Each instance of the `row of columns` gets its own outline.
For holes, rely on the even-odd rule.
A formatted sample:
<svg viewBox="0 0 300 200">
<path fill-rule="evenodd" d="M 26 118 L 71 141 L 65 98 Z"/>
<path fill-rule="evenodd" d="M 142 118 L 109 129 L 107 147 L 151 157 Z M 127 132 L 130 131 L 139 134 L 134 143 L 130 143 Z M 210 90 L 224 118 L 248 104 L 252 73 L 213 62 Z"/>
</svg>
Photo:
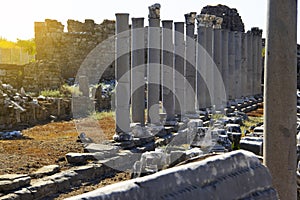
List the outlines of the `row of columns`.
<svg viewBox="0 0 300 200">
<path fill-rule="evenodd" d="M 182 116 L 196 114 L 197 110 L 213 106 L 220 108 L 226 105 L 227 100 L 240 98 L 253 95 L 261 94 L 262 54 L 261 30 L 255 28 L 246 33 L 223 30 L 216 26 L 210 26 L 202 22 L 202 16 L 192 12 L 185 15 L 186 22 L 174 22 L 170 20 L 163 20 L 160 28 L 160 4 L 155 4 L 149 7 L 149 23 L 147 39 L 145 35 L 144 18 L 132 18 L 131 32 L 129 28 L 129 14 L 116 14 L 116 79 L 117 83 L 116 94 L 116 133 L 129 133 L 130 122 L 139 123 L 145 126 L 145 123 L 159 125 L 161 121 L 160 113 L 165 111 L 167 121 L 173 121 L 177 116 L 180 120 Z M 147 99 L 147 120 L 145 120 L 145 99 Z M 197 35 L 195 35 L 195 18 L 198 22 Z M 145 44 L 147 44 L 147 62 L 145 62 Z M 145 83 L 145 67 L 147 70 L 146 79 L 149 83 Z M 162 102 L 163 110 L 160 110 L 160 98 Z M 130 121 L 130 104 L 132 117 Z M 130 65 L 130 55 L 131 57 L 131 68 Z"/>
</svg>

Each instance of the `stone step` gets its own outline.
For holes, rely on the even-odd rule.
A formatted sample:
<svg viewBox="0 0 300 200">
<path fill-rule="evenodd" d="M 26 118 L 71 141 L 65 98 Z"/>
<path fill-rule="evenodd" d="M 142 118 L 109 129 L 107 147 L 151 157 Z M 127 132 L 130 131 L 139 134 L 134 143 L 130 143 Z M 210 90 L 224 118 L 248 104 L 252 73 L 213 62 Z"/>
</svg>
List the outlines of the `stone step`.
<svg viewBox="0 0 300 200">
<path fill-rule="evenodd" d="M 0 192 L 4 192 L 5 193 L 9 191 L 18 189 L 19 188 L 27 186 L 30 184 L 30 180 L 31 180 L 30 176 L 23 174 L 7 174 L 3 175 L 0 175 Z"/>
</svg>

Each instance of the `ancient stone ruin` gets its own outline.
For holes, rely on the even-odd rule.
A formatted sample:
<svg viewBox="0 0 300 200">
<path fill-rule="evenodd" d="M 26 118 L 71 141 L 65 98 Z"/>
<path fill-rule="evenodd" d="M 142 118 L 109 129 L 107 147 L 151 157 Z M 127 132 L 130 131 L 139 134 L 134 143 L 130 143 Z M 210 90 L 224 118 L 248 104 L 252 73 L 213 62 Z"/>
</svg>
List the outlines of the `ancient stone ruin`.
<svg viewBox="0 0 300 200">
<path fill-rule="evenodd" d="M 64 26 L 62 23 L 55 20 L 46 19 L 45 22 L 35 22 L 35 39 L 37 51 L 36 60 L 53 61 L 57 63 L 61 68 L 62 72 L 62 76 L 64 79 L 75 78 L 78 70 L 81 64 L 87 56 L 96 46 L 109 37 L 114 35 L 115 29 L 115 22 L 111 20 L 105 20 L 100 24 L 95 24 L 93 20 L 87 20 L 83 23 L 75 20 L 68 20 L 67 32 L 64 32 Z M 113 79 L 114 72 L 112 67 L 107 73 L 106 78 Z M 111 47 L 107 46 L 107 51 L 113 48 L 113 43 Z"/>
<path fill-rule="evenodd" d="M 207 6 L 200 13 L 190 12 L 185 15 L 185 23 L 160 19 L 160 3 L 149 6 L 149 26 L 145 27 L 143 18 L 133 18 L 130 26 L 129 13 L 116 13 L 116 22 L 108 20 L 99 25 L 88 19 L 83 23 L 72 20 L 68 20 L 68 32 L 64 32 L 64 25 L 54 20 L 47 20 L 35 24 L 39 60 L 54 60 L 59 67 L 63 78 L 74 78 L 82 94 L 72 97 L 72 113 L 75 118 L 87 117 L 94 106 L 95 96 L 102 96 L 102 91 L 90 90 L 90 86 L 99 82 L 99 75 L 107 69 L 110 77 L 115 77 L 116 83 L 113 105 L 116 115 L 115 137 L 102 144 L 95 144 L 89 136 L 89 131 L 95 131 L 95 127 L 81 127 L 77 124 L 81 140 L 85 145 L 85 153 L 67 153 L 66 158 L 70 165 L 79 165 L 65 172 L 37 175 L 45 177 L 30 184 L 30 178 L 25 175 L 6 177 L 0 177 L 0 186 L 7 184 L 11 188 L 6 191 L 2 189 L 6 194 L 5 199 L 43 198 L 90 181 L 97 180 L 114 171 L 132 170 L 132 177 L 152 175 L 132 180 L 69 199 L 93 198 L 102 199 L 114 198 L 119 199 L 197 199 L 200 195 L 206 199 L 278 199 L 278 195 L 272 184 L 270 173 L 257 156 L 248 152 L 237 151 L 217 156 L 213 153 L 231 151 L 241 138 L 241 132 L 231 132 L 231 136 L 222 137 L 218 134 L 224 130 L 225 121 L 210 119 L 210 114 L 227 114 L 233 117 L 225 122 L 234 121 L 235 125 L 241 123 L 247 112 L 254 110 L 262 103 L 262 31 L 258 28 L 253 28 L 245 33 L 243 23 L 236 10 L 220 5 L 216 7 Z M 2 84 L 3 97 L 1 102 L 11 109 L 10 114 L 18 122 L 22 121 L 22 110 L 34 102 L 29 96 L 18 94 L 8 85 Z M 45 76 L 33 67 L 23 70 L 38 76 Z M 17 85 L 26 84 L 26 79 L 17 78 Z M 114 63 L 100 58 L 114 56 Z M 111 73 L 115 64 L 115 75 Z M 62 108 L 56 101 L 56 108 Z M 46 84 L 38 87 L 51 87 Z M 157 172 L 169 167 L 172 169 Z M 59 116 L 60 110 L 53 114 Z M 205 159 L 207 155 L 214 157 Z M 188 151 L 183 145 L 188 145 Z M 107 38 L 115 33 L 114 37 Z M 54 69 L 53 74 L 59 71 Z"/>
<path fill-rule="evenodd" d="M 212 6 L 206 6 L 201 10 L 201 14 L 214 15 L 214 16 L 222 18 L 223 21 L 221 27 L 223 28 L 221 29 L 226 29 L 232 31 L 238 31 L 243 32 L 245 31 L 244 26 L 244 24 L 238 12 L 235 8 L 229 8 L 228 6 L 219 4 L 220 5 Z"/>
</svg>

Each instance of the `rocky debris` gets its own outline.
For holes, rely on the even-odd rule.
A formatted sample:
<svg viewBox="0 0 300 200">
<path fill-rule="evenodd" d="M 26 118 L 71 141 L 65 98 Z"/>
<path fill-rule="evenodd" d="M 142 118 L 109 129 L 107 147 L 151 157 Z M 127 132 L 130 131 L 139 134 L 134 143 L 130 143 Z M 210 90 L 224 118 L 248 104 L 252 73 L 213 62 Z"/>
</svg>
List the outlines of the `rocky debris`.
<svg viewBox="0 0 300 200">
<path fill-rule="evenodd" d="M 5 193 L 10 191 L 15 190 L 19 188 L 29 186 L 31 178 L 27 175 L 23 174 L 6 174 L 4 175 L 0 175 L 0 192 L 4 192 Z"/>
<path fill-rule="evenodd" d="M 19 136 L 19 132 L 15 132 L 14 129 L 18 129 L 25 128 L 38 123 L 55 119 L 61 119 L 68 118 L 71 114 L 71 104 L 70 100 L 66 99 L 54 98 L 48 98 L 40 96 L 36 98 L 29 96 L 31 95 L 26 94 L 25 90 L 21 88 L 19 91 L 8 84 L 5 84 L 0 81 L 0 131 L 3 131 L 5 133 L 0 134 L 0 138 L 4 138 L 4 139 L 12 137 Z"/>
<path fill-rule="evenodd" d="M 44 176 L 47 176 L 52 175 L 58 172 L 59 172 L 60 168 L 59 165 L 46 165 L 48 166 L 44 166 L 31 174 L 30 176 L 34 178 L 40 178 Z"/>
<path fill-rule="evenodd" d="M 96 160 L 95 156 L 97 155 L 93 153 L 69 153 L 65 155 L 67 162 L 74 165 L 81 165 L 89 163 L 87 162 L 89 161 Z"/>
<path fill-rule="evenodd" d="M 98 189 L 94 191 L 69 198 L 67 200 L 88 199 L 150 199 L 199 199 L 200 196 L 203 199 L 278 199 L 277 193 L 272 184 L 272 179 L 268 170 L 254 154 L 244 151 L 236 151 L 231 153 L 214 156 L 201 161 L 195 162 L 165 170 L 159 172 L 145 177 L 134 179 Z"/>
<path fill-rule="evenodd" d="M 243 32 L 245 31 L 244 26 L 244 24 L 236 8 L 230 8 L 224 5 L 218 4 L 220 5 L 214 6 L 206 6 L 201 10 L 201 14 L 203 14 L 214 15 L 218 17 L 223 18 L 223 21 L 221 25 L 222 29 L 227 29 L 231 31 L 238 31 Z"/>
<path fill-rule="evenodd" d="M 12 187 L 11 193 L 2 195 L 0 193 L 0 200 L 26 200 L 52 198 L 52 196 L 58 193 L 62 193 L 67 191 L 74 187 L 78 187 L 87 182 L 100 180 L 116 172 L 115 170 L 106 166 L 102 164 L 90 164 L 83 166 L 75 167 L 69 170 L 53 174 L 53 175 L 45 177 L 30 181 L 30 177 L 26 176 L 26 183 L 21 186 L 16 184 Z M 4 179 L 11 178 L 9 179 L 15 178 L 16 175 L 5 175 Z M 18 175 L 22 180 L 23 175 Z M 0 176 L 0 186 L 2 181 Z"/>
<path fill-rule="evenodd" d="M 0 139 L 15 139 L 22 138 L 22 133 L 19 131 L 11 131 L 9 132 L 0 132 Z"/>
<path fill-rule="evenodd" d="M 92 143 L 85 145 L 84 149 L 85 153 L 69 153 L 65 155 L 67 162 L 73 165 L 81 165 L 86 164 L 90 161 L 102 160 L 111 158 L 115 156 L 119 152 L 120 148 L 116 146 L 101 144 Z"/>
</svg>

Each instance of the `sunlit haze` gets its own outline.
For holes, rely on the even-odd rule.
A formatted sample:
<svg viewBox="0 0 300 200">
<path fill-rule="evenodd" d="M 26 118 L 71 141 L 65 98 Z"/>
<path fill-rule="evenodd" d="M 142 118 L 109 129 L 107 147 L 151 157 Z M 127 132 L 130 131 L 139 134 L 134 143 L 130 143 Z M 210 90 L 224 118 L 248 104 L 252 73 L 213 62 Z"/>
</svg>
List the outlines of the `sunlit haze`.
<svg viewBox="0 0 300 200">
<path fill-rule="evenodd" d="M 61 22 L 65 25 L 68 19 L 72 19 L 80 21 L 84 21 L 86 19 L 92 19 L 99 24 L 105 19 L 115 19 L 115 13 L 129 13 L 131 17 L 145 17 L 147 20 L 148 6 L 157 3 L 161 3 L 161 19 L 166 20 L 170 19 L 176 21 L 184 21 L 184 14 L 193 11 L 199 13 L 204 6 L 211 5 L 223 4 L 237 9 L 245 25 L 245 29 L 246 31 L 254 27 L 258 27 L 264 30 L 263 38 L 265 35 L 267 4 L 267 0 L 253 0 L 249 1 L 233 0 L 225 0 L 221 1 L 213 0 L 193 0 L 189 1 L 169 0 L 112 0 L 107 1 L 91 0 L 42 0 L 6 0 L 1 2 L 0 22 L 1 26 L 0 31 L 0 36 L 13 41 L 17 39 L 27 39 L 34 38 L 34 21 L 43 21 L 46 19 L 55 19 Z"/>
</svg>

